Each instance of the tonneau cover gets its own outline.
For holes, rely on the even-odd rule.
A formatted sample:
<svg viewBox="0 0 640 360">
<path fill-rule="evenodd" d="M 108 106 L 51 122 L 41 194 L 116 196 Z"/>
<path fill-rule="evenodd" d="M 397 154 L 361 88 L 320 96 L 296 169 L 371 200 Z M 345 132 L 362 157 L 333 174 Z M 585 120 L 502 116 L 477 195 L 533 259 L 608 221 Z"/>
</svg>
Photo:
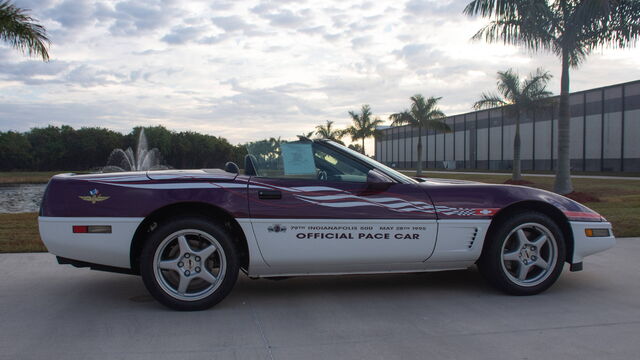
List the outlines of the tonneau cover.
<svg viewBox="0 0 640 360">
<path fill-rule="evenodd" d="M 232 181 L 236 178 L 237 174 L 224 171 L 220 169 L 203 169 L 199 170 L 172 170 L 150 171 L 147 172 L 147 176 L 152 180 L 164 181 Z"/>
</svg>

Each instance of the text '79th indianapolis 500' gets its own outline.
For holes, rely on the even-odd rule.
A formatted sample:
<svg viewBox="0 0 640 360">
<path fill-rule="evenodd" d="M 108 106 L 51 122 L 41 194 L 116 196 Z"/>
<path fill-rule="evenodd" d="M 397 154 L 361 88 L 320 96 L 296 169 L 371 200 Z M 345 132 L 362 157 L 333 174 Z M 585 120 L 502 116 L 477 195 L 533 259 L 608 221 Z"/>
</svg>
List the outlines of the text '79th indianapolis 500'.
<svg viewBox="0 0 640 360">
<path fill-rule="evenodd" d="M 302 139 L 278 143 L 258 142 L 249 144 L 243 170 L 230 161 L 223 169 L 148 171 L 82 175 L 64 174 L 54 176 L 48 184 L 39 213 L 40 234 L 47 248 L 63 264 L 141 275 L 146 288 L 161 303 L 176 310 L 197 310 L 212 307 L 232 291 L 240 270 L 252 278 L 315 275 L 437 271 L 469 268 L 475 264 L 490 284 L 509 294 L 530 295 L 542 292 L 557 280 L 566 261 L 572 271 L 581 270 L 584 257 L 612 247 L 615 243 L 610 223 L 591 209 L 560 195 L 530 187 L 408 177 L 359 153 L 331 141 Z"/>
</svg>

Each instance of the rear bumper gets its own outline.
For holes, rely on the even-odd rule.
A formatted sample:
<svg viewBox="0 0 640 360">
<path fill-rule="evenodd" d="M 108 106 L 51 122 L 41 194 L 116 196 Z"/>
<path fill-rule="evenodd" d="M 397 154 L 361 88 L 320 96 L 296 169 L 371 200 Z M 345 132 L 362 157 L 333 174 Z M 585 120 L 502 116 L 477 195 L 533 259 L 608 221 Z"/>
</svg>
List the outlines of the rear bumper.
<svg viewBox="0 0 640 360">
<path fill-rule="evenodd" d="M 577 264 L 582 262 L 584 257 L 603 251 L 612 247 L 615 245 L 616 241 L 612 231 L 612 227 L 610 223 L 606 222 L 570 222 L 573 234 L 574 240 L 573 255 L 572 253 L 571 264 Z M 603 237 L 588 237 L 585 233 L 585 229 L 609 229 L 609 236 Z"/>
<path fill-rule="evenodd" d="M 131 244 L 134 235 L 143 218 L 69 217 L 41 217 L 39 219 L 40 235 L 49 252 L 63 258 L 72 259 L 83 262 L 127 269 L 131 269 L 130 254 Z M 102 226 L 111 226 L 112 233 L 73 233 L 73 226 Z"/>
</svg>

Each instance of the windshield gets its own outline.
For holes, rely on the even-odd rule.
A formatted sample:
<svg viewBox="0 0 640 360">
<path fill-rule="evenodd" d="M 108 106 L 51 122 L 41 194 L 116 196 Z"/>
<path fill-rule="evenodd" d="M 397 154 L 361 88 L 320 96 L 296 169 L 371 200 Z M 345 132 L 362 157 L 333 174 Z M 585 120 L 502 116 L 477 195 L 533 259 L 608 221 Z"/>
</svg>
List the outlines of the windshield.
<svg viewBox="0 0 640 360">
<path fill-rule="evenodd" d="M 323 181 L 353 182 L 366 183 L 368 173 L 370 168 L 369 164 L 363 162 L 327 144 L 308 140 L 291 141 L 272 139 L 246 144 L 253 170 L 252 175 L 260 177 L 295 179 L 305 179 Z"/>
<path fill-rule="evenodd" d="M 369 157 L 347 147 L 339 144 L 333 141 L 324 141 L 332 146 L 336 147 L 343 151 L 377 169 L 383 172 L 394 179 L 403 183 L 417 183 L 417 181 L 393 169 L 374 160 Z"/>
</svg>

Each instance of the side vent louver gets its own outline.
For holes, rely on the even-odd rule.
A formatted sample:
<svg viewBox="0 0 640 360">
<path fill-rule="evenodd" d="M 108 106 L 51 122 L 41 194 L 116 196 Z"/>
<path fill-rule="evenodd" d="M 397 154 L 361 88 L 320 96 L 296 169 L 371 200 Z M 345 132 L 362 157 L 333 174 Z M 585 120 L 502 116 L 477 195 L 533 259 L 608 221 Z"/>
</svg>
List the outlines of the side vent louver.
<svg viewBox="0 0 640 360">
<path fill-rule="evenodd" d="M 471 237 L 471 240 L 469 241 L 468 248 L 472 248 L 473 245 L 477 237 L 479 230 L 478 228 L 474 228 L 474 230 Z"/>
</svg>

